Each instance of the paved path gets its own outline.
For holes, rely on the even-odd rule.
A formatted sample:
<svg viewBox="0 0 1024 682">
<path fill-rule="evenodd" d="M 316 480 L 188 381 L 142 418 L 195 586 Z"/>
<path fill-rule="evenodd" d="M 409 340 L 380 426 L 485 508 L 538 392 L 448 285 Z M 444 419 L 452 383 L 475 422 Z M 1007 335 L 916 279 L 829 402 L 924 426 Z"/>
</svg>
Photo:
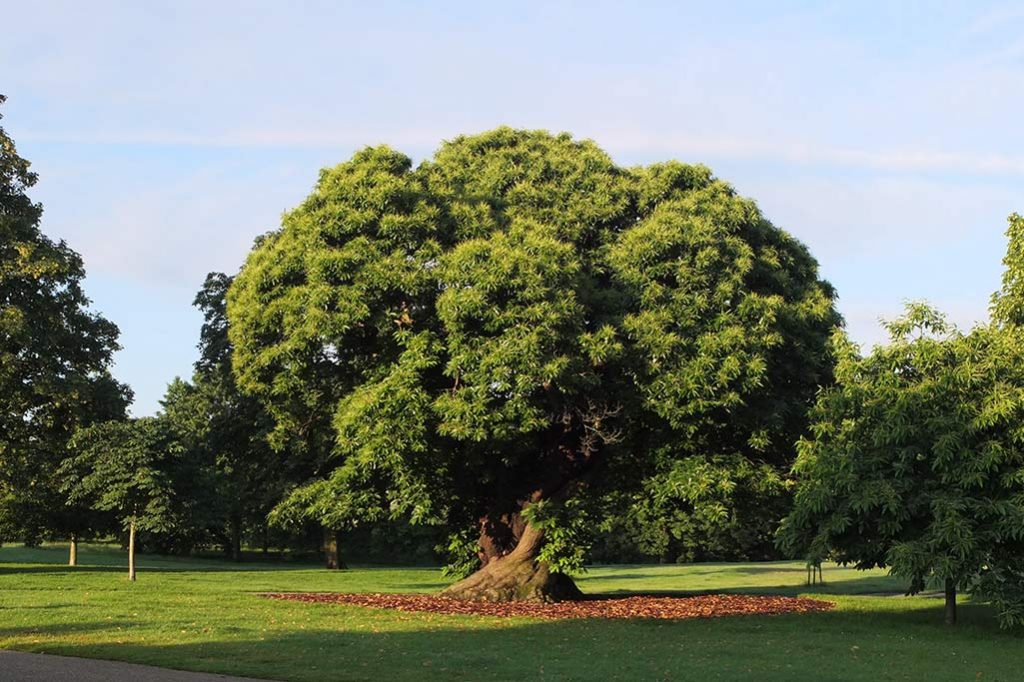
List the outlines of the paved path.
<svg viewBox="0 0 1024 682">
<path fill-rule="evenodd" d="M 42 654 L 25 653 L 0 650 L 0 682 L 62 682 L 66 680 L 76 682 L 257 682 L 252 679 L 205 673 L 188 672 L 122 662 L 99 660 Z"/>
</svg>

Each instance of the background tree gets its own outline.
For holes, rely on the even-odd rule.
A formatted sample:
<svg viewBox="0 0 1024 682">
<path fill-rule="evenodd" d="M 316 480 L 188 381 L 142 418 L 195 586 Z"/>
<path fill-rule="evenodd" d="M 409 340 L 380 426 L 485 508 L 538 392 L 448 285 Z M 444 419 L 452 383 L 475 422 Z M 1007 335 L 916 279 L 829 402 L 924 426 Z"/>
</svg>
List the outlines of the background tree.
<svg viewBox="0 0 1024 682">
<path fill-rule="evenodd" d="M 957 332 L 935 311 L 921 304 L 910 305 L 905 316 L 887 325 L 892 340 L 863 359 L 848 339 L 838 334 L 834 344 L 838 358 L 835 386 L 823 392 L 812 412 L 812 437 L 801 441 L 795 470 L 801 478 L 794 508 L 780 530 L 780 543 L 791 552 L 805 551 L 812 561 L 829 555 L 860 568 L 889 567 L 894 574 L 908 578 L 910 593 L 920 592 L 931 582 L 945 587 L 947 621 L 955 623 L 957 588 L 996 598 L 1004 625 L 1024 621 L 1024 571 L 1024 476 L 1024 346 L 1019 335 L 1009 334 L 994 326 L 980 326 L 965 336 Z"/>
<path fill-rule="evenodd" d="M 228 294 L 228 313 L 239 384 L 267 404 L 283 437 L 307 437 L 331 457 L 328 474 L 291 497 L 287 509 L 336 524 L 390 516 L 450 526 L 456 558 L 475 556 L 479 571 L 448 589 L 451 596 L 497 600 L 562 598 L 579 594 L 566 572 L 578 567 L 609 493 L 634 488 L 659 471 L 656 453 L 671 450 L 673 458 L 735 456 L 785 469 L 817 384 L 828 381 L 827 337 L 839 319 L 832 306 L 833 289 L 818 278 L 816 263 L 803 245 L 769 223 L 755 207 L 702 167 L 671 163 L 636 169 L 618 168 L 596 145 L 546 133 L 503 129 L 455 139 L 415 170 L 407 157 L 385 147 L 364 149 L 348 162 L 323 172 L 310 198 L 284 218 L 283 227 L 254 250 Z"/>
<path fill-rule="evenodd" d="M 137 531 L 165 532 L 188 524 L 182 520 L 176 490 L 184 489 L 197 473 L 184 456 L 186 452 L 167 423 L 158 418 L 143 418 L 129 421 L 113 421 L 94 425 L 78 432 L 71 441 L 71 455 L 62 464 L 59 473 L 63 482 L 63 488 L 72 502 L 87 505 L 97 510 L 111 512 L 128 535 L 129 581 L 136 579 L 135 560 Z"/>
<path fill-rule="evenodd" d="M 26 192 L 37 182 L 26 161 L 18 155 L 13 142 L 0 127 L 0 539 L 20 538 L 32 544 L 47 536 L 70 537 L 74 540 L 98 521 L 80 509 L 68 509 L 54 475 L 65 453 L 67 441 L 77 428 L 99 421 L 123 417 L 131 393 L 111 377 L 109 370 L 119 333 L 115 325 L 88 310 L 89 301 L 81 288 L 84 271 L 81 258 L 62 241 L 54 242 L 40 232 L 41 206 L 31 201 Z"/>
<path fill-rule="evenodd" d="M 589 559 L 598 563 L 641 562 L 762 561 L 780 558 L 775 543 L 775 534 L 780 522 L 790 510 L 792 481 L 776 466 L 737 455 L 710 457 L 697 455 L 679 459 L 670 448 L 656 455 L 666 460 L 655 467 L 658 472 L 646 478 L 640 488 L 610 497 L 606 505 L 615 513 L 607 514 L 599 536 L 589 554 Z"/>
<path fill-rule="evenodd" d="M 200 356 L 191 382 L 176 381 L 171 384 L 163 401 L 163 414 L 195 457 L 207 463 L 212 476 L 210 496 L 203 502 L 210 513 L 212 529 L 233 559 L 240 560 L 243 535 L 248 531 L 265 529 L 267 515 L 284 494 L 290 478 L 300 476 L 294 469 L 299 463 L 296 458 L 288 459 L 272 450 L 267 440 L 274 423 L 260 403 L 237 388 L 231 369 L 232 348 L 228 338 L 225 297 L 232 278 L 221 273 L 210 273 L 194 300 L 204 317 L 199 344 Z"/>
</svg>

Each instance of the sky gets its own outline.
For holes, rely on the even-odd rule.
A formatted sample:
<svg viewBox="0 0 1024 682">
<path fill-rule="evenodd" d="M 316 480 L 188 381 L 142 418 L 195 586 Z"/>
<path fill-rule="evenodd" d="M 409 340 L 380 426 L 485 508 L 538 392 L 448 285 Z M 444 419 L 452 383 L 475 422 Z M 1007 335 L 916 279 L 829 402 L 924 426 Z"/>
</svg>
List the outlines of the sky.
<svg viewBox="0 0 1024 682">
<path fill-rule="evenodd" d="M 430 156 L 442 140 L 503 125 L 561 131 L 592 139 L 624 166 L 672 159 L 704 163 L 758 204 L 769 219 L 806 243 L 835 287 L 850 335 L 867 348 L 885 339 L 877 320 L 898 315 L 905 300 L 929 300 L 962 326 L 986 319 L 989 297 L 999 285 L 1007 214 L 1024 211 L 1024 2 L 529 2 L 499 3 L 459 2 L 51 2 L 5 4 L 0 45 L 0 92 L 8 96 L 2 124 L 41 178 L 32 196 L 44 204 L 43 230 L 83 254 L 92 306 L 119 326 L 123 336 L 113 373 L 136 391 L 133 415 L 154 414 L 169 380 L 191 375 L 201 319 L 190 303 L 208 271 L 237 272 L 256 236 L 280 225 L 280 216 L 309 194 L 320 168 L 342 162 L 366 144 L 388 143 L 419 161 Z"/>
</svg>

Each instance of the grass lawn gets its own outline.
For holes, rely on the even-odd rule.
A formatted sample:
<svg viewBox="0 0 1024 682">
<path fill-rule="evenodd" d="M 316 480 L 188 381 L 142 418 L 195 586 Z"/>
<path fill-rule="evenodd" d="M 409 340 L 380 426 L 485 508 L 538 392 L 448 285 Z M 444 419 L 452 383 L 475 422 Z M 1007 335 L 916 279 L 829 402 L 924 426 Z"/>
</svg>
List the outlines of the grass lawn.
<svg viewBox="0 0 1024 682">
<path fill-rule="evenodd" d="M 0 648 L 132 661 L 166 667 L 287 680 L 519 680 L 523 679 L 590 680 L 629 679 L 670 680 L 1019 680 L 1024 678 L 1024 635 L 1000 631 L 989 608 L 967 602 L 961 605 L 961 625 L 953 629 L 942 626 L 942 600 L 925 596 L 909 598 L 884 594 L 900 592 L 902 585 L 879 572 L 866 573 L 826 566 L 824 586 L 806 588 L 802 562 L 594 567 L 578 583 L 590 593 L 660 592 L 689 593 L 724 591 L 823 596 L 838 603 L 833 613 L 735 617 L 689 621 L 535 620 L 403 613 L 350 606 L 295 603 L 262 599 L 252 593 L 265 591 L 431 592 L 446 584 L 436 568 L 367 568 L 333 572 L 304 565 L 140 557 L 138 583 L 125 581 L 123 554 L 105 546 L 81 547 L 77 569 L 66 568 L 66 547 L 0 547 Z"/>
</svg>

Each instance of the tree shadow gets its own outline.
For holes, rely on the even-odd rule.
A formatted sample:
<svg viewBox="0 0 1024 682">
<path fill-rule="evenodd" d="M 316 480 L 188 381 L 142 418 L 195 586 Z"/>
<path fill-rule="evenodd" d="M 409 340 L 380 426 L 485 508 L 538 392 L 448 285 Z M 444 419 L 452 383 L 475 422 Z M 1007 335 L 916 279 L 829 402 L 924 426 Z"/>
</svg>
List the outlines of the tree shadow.
<svg viewBox="0 0 1024 682">
<path fill-rule="evenodd" d="M 30 635 L 60 636 L 71 635 L 78 635 L 84 633 L 106 632 L 114 630 L 120 627 L 124 628 L 138 626 L 137 622 L 118 620 L 104 620 L 95 622 L 65 622 L 26 626 L 6 626 L 0 627 L 0 638 L 15 637 Z M 20 609 L 26 607 L 16 607 Z"/>
<path fill-rule="evenodd" d="M 84 565 L 73 567 L 54 565 L 5 565 L 0 562 L 0 575 L 25 574 L 65 574 L 88 573 L 105 573 L 122 572 L 127 573 L 127 566 Z"/>
<path fill-rule="evenodd" d="M 217 565 L 185 564 L 179 566 L 162 564 L 150 565 L 144 559 L 136 564 L 139 573 L 151 572 L 158 573 L 212 573 L 309 571 L 323 568 L 318 565 L 276 565 L 238 564 L 226 562 Z M 128 573 L 127 559 L 123 564 L 107 563 L 82 563 L 75 567 L 60 564 L 5 562 L 0 562 L 0 575 L 13 574 L 32 574 L 55 573 L 66 574 L 85 573 L 120 572 Z M 341 570 L 334 573 L 345 573 Z"/>
<path fill-rule="evenodd" d="M 43 647 L 53 653 L 122 660 L 174 668 L 286 680 L 390 680 L 472 679 L 515 680 L 545 677 L 562 680 L 629 679 L 816 679 L 829 676 L 847 679 L 879 679 L 912 672 L 916 679 L 1014 679 L 1024 662 L 1020 636 L 999 633 L 979 606 L 963 605 L 964 628 L 942 627 L 940 608 L 901 613 L 838 612 L 776 616 L 747 616 L 679 621 L 629 620 L 592 620 L 537 621 L 514 619 L 496 627 L 492 620 L 416 617 L 401 614 L 375 631 L 355 629 L 351 621 L 340 621 L 338 629 L 312 628 L 299 632 L 252 628 L 233 637 L 164 644 L 109 640 L 90 643 L 80 640 Z M 977 650 L 965 645 L 968 639 L 977 640 Z"/>
<path fill-rule="evenodd" d="M 887 576 L 865 576 L 853 578 L 835 579 L 809 586 L 804 582 L 786 585 L 753 585 L 725 586 L 709 588 L 692 588 L 616 589 L 597 592 L 587 592 L 587 580 L 580 580 L 576 583 L 588 594 L 601 595 L 688 596 L 697 596 L 714 594 L 769 595 L 792 596 L 809 593 L 835 595 L 903 595 L 906 589 L 895 585 L 893 579 Z M 641 581 L 651 577 L 639 575 L 623 576 L 597 577 L 593 579 L 596 583 L 623 580 Z"/>
<path fill-rule="evenodd" d="M 67 566 L 68 550 L 67 545 L 57 544 L 28 548 L 16 545 L 0 547 L 0 572 L 28 572 L 30 567 L 39 572 L 51 567 L 53 571 L 66 570 L 102 570 L 106 568 L 127 571 L 127 551 L 112 545 L 86 543 L 80 547 L 78 555 L 79 565 L 75 567 Z M 183 556 L 142 553 L 136 555 L 139 570 L 173 572 L 218 572 L 259 571 L 263 572 L 309 570 L 322 569 L 322 564 L 312 561 L 288 559 L 255 560 L 236 562 L 223 557 L 211 556 Z"/>
</svg>

